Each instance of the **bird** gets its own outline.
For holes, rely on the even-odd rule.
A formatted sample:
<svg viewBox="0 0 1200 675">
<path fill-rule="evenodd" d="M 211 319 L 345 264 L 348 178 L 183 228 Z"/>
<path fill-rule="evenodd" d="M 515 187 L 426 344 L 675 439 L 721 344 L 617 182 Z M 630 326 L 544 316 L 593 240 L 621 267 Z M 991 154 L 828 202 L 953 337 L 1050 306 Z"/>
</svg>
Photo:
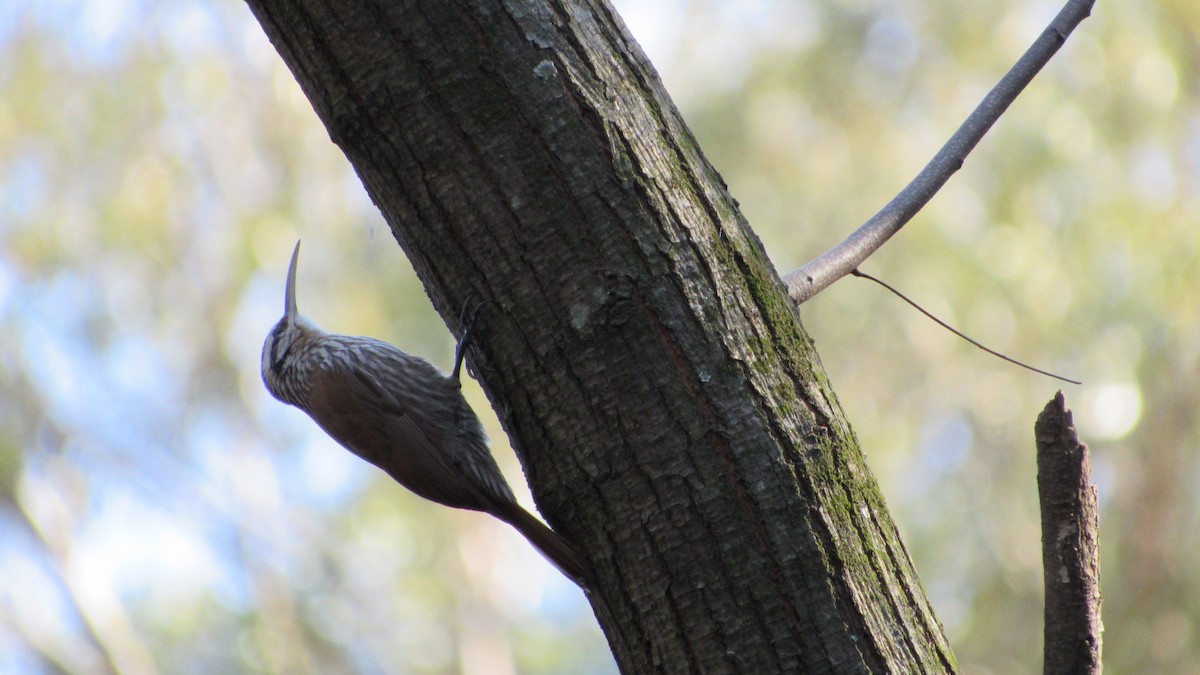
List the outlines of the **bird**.
<svg viewBox="0 0 1200 675">
<path fill-rule="evenodd" d="M 473 321 L 464 309 L 464 334 L 457 344 L 454 369 L 448 376 L 424 358 L 411 355 L 382 340 L 326 332 L 298 313 L 296 297 L 297 266 L 301 243 L 297 241 L 288 272 L 283 317 L 272 328 L 263 345 L 261 368 L 264 383 L 271 396 L 303 411 L 334 440 L 354 454 L 372 464 L 418 496 L 443 505 L 487 513 L 513 526 L 565 575 L 586 590 L 592 575 L 589 564 L 576 548 L 519 505 L 491 453 L 480 420 L 463 396 L 459 376 Z"/>
</svg>

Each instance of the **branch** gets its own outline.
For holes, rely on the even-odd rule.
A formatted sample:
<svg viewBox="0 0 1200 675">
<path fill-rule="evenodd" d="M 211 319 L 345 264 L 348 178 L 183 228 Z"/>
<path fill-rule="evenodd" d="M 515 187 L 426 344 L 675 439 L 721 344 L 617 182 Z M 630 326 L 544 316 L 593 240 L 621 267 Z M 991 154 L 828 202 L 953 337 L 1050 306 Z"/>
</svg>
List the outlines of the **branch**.
<svg viewBox="0 0 1200 675">
<path fill-rule="evenodd" d="M 909 184 L 881 210 L 843 242 L 784 277 L 790 295 L 799 305 L 856 268 L 895 234 L 918 212 L 962 165 L 966 157 L 1025 87 L 1058 50 L 1075 27 L 1090 14 L 1094 0 L 1070 0 L 1033 44 L 985 98 L 935 156 Z"/>
<path fill-rule="evenodd" d="M 1044 672 L 1051 675 L 1059 673 L 1099 673 L 1101 669 L 1101 623 L 1099 583 L 1097 490 L 1090 480 L 1090 462 L 1087 445 L 1080 443 L 1061 390 L 1039 415 L 1035 426 L 1039 497 L 1042 519 L 1043 559 L 1045 586 Z"/>
</svg>

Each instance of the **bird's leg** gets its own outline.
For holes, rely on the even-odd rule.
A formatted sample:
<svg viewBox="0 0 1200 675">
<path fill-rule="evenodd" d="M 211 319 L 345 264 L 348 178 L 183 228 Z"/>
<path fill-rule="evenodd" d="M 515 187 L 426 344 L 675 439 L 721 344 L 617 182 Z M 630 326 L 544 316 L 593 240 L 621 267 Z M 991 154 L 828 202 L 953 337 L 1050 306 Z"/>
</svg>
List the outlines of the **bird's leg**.
<svg viewBox="0 0 1200 675">
<path fill-rule="evenodd" d="M 460 316 L 460 322 L 463 326 L 463 332 L 456 346 L 455 363 L 451 375 L 452 379 L 459 381 L 461 368 L 467 351 L 470 347 L 471 331 L 481 308 L 486 304 L 487 300 L 480 300 L 472 308 L 472 301 L 475 300 L 475 294 L 470 294 L 464 304 Z"/>
</svg>

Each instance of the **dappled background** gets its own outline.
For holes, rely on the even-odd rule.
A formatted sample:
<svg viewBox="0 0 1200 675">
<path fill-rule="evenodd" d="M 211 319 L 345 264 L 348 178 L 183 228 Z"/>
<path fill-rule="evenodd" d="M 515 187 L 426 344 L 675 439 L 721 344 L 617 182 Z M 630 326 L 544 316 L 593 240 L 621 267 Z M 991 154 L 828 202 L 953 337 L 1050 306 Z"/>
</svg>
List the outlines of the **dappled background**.
<svg viewBox="0 0 1200 675">
<path fill-rule="evenodd" d="M 454 345 L 385 225 L 245 6 L 235 0 L 46 2 L 0 3 L 0 672 L 100 672 L 612 672 L 614 665 L 583 596 L 506 527 L 485 517 L 426 505 L 330 442 L 302 414 L 268 398 L 258 371 L 261 341 L 282 310 L 283 277 L 293 241 L 305 238 L 299 285 L 301 310 L 329 330 L 379 336 L 449 367 Z M 1110 672 L 1189 672 L 1200 659 L 1200 302 L 1200 6 L 1192 0 L 1129 3 L 1100 0 L 1099 7 L 930 206 L 865 266 L 991 347 L 1086 382 L 1064 389 L 1082 435 L 1091 444 L 1100 496 L 1106 663 Z M 1049 2 L 752 0 L 624 1 L 617 4 L 781 271 L 790 270 L 841 239 L 902 187 L 1058 10 Z M 965 672 L 1039 672 L 1042 587 L 1032 434 L 1033 418 L 1060 385 L 977 352 L 866 281 L 848 278 L 805 305 L 802 312 Z M 485 418 L 503 468 L 528 505 L 520 468 L 474 382 L 468 395 Z"/>
</svg>

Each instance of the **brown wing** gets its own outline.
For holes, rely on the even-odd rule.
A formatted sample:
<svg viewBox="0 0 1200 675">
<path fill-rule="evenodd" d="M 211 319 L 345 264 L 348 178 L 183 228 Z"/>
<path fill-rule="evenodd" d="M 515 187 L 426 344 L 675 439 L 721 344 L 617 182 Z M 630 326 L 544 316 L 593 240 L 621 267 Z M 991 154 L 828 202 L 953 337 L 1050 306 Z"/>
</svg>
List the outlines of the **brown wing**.
<svg viewBox="0 0 1200 675">
<path fill-rule="evenodd" d="M 339 368 L 315 371 L 311 377 L 308 413 L 329 435 L 355 454 L 380 468 L 417 495 L 448 506 L 493 512 L 496 503 L 511 500 L 511 493 L 496 467 L 491 482 L 499 481 L 499 495 L 495 485 L 480 482 L 476 475 L 480 469 L 469 461 L 472 456 L 457 446 L 453 433 L 431 433 L 422 428 L 419 411 L 402 407 L 401 399 L 385 389 L 373 375 L 361 369 Z M 496 466 L 489 453 L 486 459 Z"/>
</svg>

